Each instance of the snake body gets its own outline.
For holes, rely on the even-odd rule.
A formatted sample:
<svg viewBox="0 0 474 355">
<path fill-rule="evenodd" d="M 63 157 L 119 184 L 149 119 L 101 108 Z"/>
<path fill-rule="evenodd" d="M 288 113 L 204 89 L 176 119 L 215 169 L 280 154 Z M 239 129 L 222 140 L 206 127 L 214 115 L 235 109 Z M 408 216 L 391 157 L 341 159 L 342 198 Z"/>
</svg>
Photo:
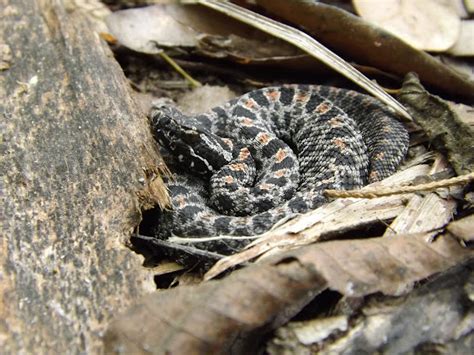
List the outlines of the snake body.
<svg viewBox="0 0 474 355">
<path fill-rule="evenodd" d="M 286 85 L 255 90 L 201 115 L 187 116 L 174 107 L 167 105 L 157 105 L 152 109 L 151 116 L 154 133 L 160 143 L 170 154 L 170 163 L 179 173 L 167 182 L 172 202 L 172 209 L 162 212 L 156 224 L 155 234 L 158 238 L 167 239 L 172 235 L 181 237 L 246 236 L 260 234 L 268 230 L 278 221 L 315 208 L 327 202 L 322 192 L 326 189 L 355 189 L 393 174 L 408 148 L 408 134 L 402 124 L 398 122 L 394 114 L 376 99 L 353 91 L 324 86 L 302 85 Z M 193 244 L 201 248 L 222 253 L 232 253 L 248 244 L 250 240 L 226 238 Z"/>
</svg>

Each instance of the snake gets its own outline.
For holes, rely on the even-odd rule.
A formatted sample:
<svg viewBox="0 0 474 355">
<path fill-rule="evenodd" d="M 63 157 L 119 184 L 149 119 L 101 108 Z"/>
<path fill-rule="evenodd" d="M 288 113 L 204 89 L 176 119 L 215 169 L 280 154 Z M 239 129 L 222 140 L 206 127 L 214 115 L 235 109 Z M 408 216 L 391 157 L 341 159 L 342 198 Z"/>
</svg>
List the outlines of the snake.
<svg viewBox="0 0 474 355">
<path fill-rule="evenodd" d="M 175 174 L 165 180 L 173 207 L 161 211 L 154 222 L 153 233 L 155 238 L 166 240 L 172 237 L 185 238 L 196 248 L 228 255 L 242 249 L 253 240 L 245 236 L 255 236 L 267 232 L 277 223 L 317 208 L 328 202 L 324 194 L 325 189 L 357 189 L 390 176 L 395 172 L 407 152 L 409 140 L 407 131 L 394 112 L 376 99 L 352 90 L 320 85 L 289 84 L 254 90 L 202 114 L 186 115 L 173 105 L 155 103 L 150 112 L 152 129 L 155 137 L 164 151 L 165 160 Z"/>
</svg>

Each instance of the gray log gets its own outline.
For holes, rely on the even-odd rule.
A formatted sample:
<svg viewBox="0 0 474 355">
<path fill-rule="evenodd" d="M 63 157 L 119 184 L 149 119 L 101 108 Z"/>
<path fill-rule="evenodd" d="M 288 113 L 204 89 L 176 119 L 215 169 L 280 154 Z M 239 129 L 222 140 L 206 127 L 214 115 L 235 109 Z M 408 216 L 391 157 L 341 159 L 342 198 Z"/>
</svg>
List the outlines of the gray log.
<svg viewBox="0 0 474 355">
<path fill-rule="evenodd" d="M 145 116 L 131 98 L 126 80 L 107 46 L 92 29 L 86 19 L 76 13 L 67 13 L 60 1 L 22 0 L 0 0 L 0 42 L 2 50 L 0 81 L 1 142 L 2 206 L 3 231 L 0 252 L 0 346 L 2 353 L 72 353 L 100 351 L 102 331 L 110 318 L 150 290 L 151 282 L 146 280 L 140 257 L 132 253 L 124 244 L 141 217 L 137 192 L 143 188 L 144 168 L 153 167 L 158 158 Z"/>
</svg>

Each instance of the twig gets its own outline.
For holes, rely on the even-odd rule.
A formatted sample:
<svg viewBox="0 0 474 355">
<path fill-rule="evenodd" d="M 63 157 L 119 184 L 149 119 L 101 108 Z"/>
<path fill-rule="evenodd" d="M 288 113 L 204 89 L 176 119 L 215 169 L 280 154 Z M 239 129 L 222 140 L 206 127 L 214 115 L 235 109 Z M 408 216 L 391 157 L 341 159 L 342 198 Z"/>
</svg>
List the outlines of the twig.
<svg viewBox="0 0 474 355">
<path fill-rule="evenodd" d="M 324 194 L 328 197 L 337 198 L 374 198 L 399 194 L 411 193 L 434 190 L 440 188 L 466 183 L 474 179 L 474 172 L 472 173 L 438 181 L 410 186 L 401 186 L 386 188 L 375 188 L 360 190 L 325 190 Z"/>
<path fill-rule="evenodd" d="M 182 245 L 174 243 L 151 237 L 138 234 L 132 236 L 134 237 L 149 242 L 158 246 L 170 249 L 178 250 L 192 255 L 202 257 L 208 259 L 220 260 L 225 257 L 225 255 L 200 249 L 194 247 Z"/>
<path fill-rule="evenodd" d="M 184 243 L 197 243 L 213 241 L 230 240 L 250 240 L 257 239 L 260 237 L 259 235 L 255 236 L 243 236 L 221 235 L 213 237 L 182 237 L 173 235 L 173 236 L 168 239 L 170 242 L 179 244 Z"/>
</svg>

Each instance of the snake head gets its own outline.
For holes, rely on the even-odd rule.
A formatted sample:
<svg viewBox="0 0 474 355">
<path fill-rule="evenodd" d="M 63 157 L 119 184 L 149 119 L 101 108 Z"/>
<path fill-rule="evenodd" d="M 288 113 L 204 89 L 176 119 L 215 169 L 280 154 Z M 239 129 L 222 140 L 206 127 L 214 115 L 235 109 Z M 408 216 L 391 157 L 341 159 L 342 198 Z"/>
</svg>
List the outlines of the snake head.
<svg viewBox="0 0 474 355">
<path fill-rule="evenodd" d="M 230 162 L 233 157 L 233 148 L 229 141 L 213 134 L 198 121 L 195 118 L 186 116 L 174 107 L 163 105 L 159 106 L 154 106 L 151 112 L 151 117 L 153 129 L 156 138 L 160 144 L 171 152 L 173 156 L 177 159 L 181 168 L 187 171 L 200 175 L 210 176 L 211 174 Z"/>
</svg>

